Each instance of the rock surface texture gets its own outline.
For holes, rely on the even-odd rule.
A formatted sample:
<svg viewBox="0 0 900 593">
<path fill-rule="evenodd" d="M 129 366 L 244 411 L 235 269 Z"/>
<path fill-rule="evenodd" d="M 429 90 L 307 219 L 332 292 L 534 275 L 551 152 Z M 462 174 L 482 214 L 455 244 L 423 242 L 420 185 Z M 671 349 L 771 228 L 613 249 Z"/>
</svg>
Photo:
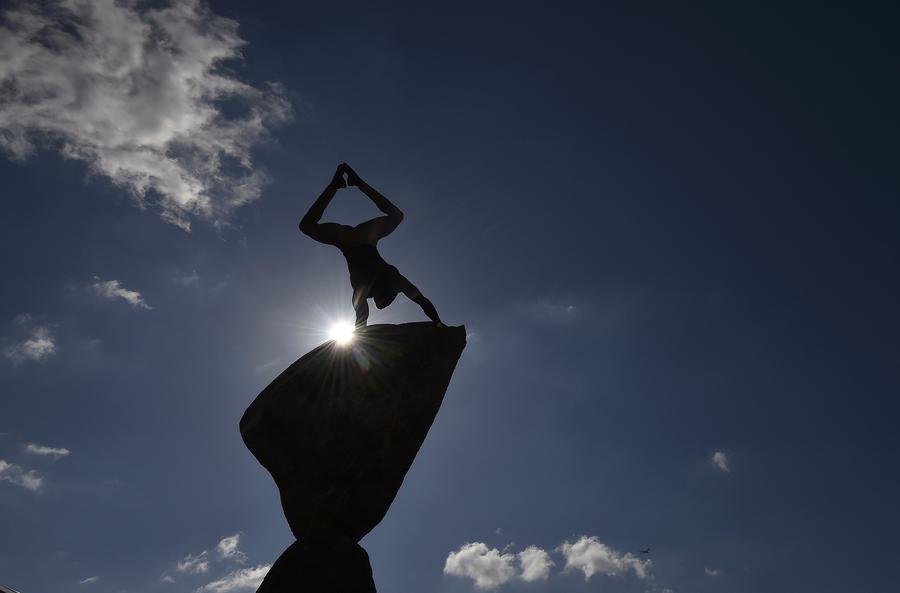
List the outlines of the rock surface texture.
<svg viewBox="0 0 900 593">
<path fill-rule="evenodd" d="M 324 558 L 334 546 L 345 547 L 342 556 L 359 565 L 359 553 L 346 551 L 358 549 L 369 563 L 364 551 L 355 544 L 383 519 L 435 418 L 466 340 L 464 327 L 439 327 L 432 323 L 411 323 L 399 325 L 374 325 L 357 332 L 351 344 L 326 343 L 300 358 L 276 378 L 249 406 L 240 422 L 241 434 L 249 450 L 272 475 L 279 489 L 283 510 L 297 541 L 276 563 L 259 592 L 289 591 L 284 587 L 272 588 L 274 580 L 289 582 L 297 570 L 311 577 L 308 566 L 330 566 Z M 347 577 L 371 581 L 371 573 L 347 566 Z M 346 584 L 334 583 L 321 591 L 343 591 Z M 347 591 L 375 591 L 361 587 Z M 306 591 L 295 583 L 292 590 Z"/>
</svg>

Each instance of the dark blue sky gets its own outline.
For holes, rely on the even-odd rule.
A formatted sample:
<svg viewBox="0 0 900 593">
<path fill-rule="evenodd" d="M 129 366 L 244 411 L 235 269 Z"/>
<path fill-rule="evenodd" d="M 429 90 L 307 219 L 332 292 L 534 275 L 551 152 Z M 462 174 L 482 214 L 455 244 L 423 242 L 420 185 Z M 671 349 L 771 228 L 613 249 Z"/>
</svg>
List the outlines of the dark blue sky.
<svg viewBox="0 0 900 593">
<path fill-rule="evenodd" d="M 900 87 L 896 5 L 645 3 L 634 5 L 546 3 L 357 4 L 213 2 L 210 10 L 238 22 L 244 60 L 227 62 L 226 75 L 261 89 L 277 81 L 294 114 L 252 145 L 252 167 L 269 175 L 258 197 L 220 217 L 191 212 L 191 233 L 163 220 L 153 188 L 139 209 L 128 187 L 97 170 L 97 157 L 62 158 L 66 135 L 31 123 L 35 149 L 26 159 L 0 158 L 5 212 L 0 225 L 5 280 L 0 287 L 0 582 L 28 593 L 190 592 L 233 572 L 268 564 L 292 541 L 272 480 L 243 446 L 236 425 L 245 407 L 276 374 L 318 342 L 333 320 L 352 317 L 349 282 L 340 252 L 300 236 L 295 225 L 343 160 L 405 211 L 405 222 L 379 249 L 433 300 L 447 323 L 467 325 L 470 339 L 436 422 L 385 521 L 365 539 L 380 592 L 472 592 L 472 579 L 442 573 L 449 554 L 474 541 L 511 555 L 537 545 L 556 562 L 545 582 L 512 577 L 497 590 L 566 593 L 596 591 L 704 593 L 892 591 L 900 523 L 897 438 L 900 342 L 900 200 Z M 586 578 L 558 546 L 592 535 L 619 559 L 649 546 L 652 565 L 644 579 L 628 568 Z M 351 224 L 375 211 L 355 189 L 337 196 L 330 219 Z M 406 300 L 373 315 L 372 322 L 398 323 L 422 318 Z M 238 532 L 246 561 L 215 554 L 215 543 Z M 176 565 L 207 550 L 208 570 L 197 575 Z M 157 97 L 144 107 L 129 103 L 124 116 L 148 117 L 165 102 Z M 27 444 L 68 449 L 69 455 L 27 452 Z M 25 100 L 0 96 L 0 113 Z M 725 454 L 728 472 L 712 462 L 715 452 Z M 68 121 L 68 141 L 85 130 Z M 8 142 L 13 124 L 0 118 Z"/>
</svg>

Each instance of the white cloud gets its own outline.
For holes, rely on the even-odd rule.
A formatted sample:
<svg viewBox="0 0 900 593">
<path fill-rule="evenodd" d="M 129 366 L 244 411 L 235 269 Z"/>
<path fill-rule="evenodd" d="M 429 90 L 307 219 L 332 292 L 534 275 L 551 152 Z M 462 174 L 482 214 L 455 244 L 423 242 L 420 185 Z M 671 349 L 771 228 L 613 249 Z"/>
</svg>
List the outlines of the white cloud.
<svg viewBox="0 0 900 593">
<path fill-rule="evenodd" d="M 175 583 L 175 579 L 166 573 L 165 573 L 161 576 L 160 580 L 161 582 L 169 584 Z"/>
<path fill-rule="evenodd" d="M 43 477 L 34 470 L 26 470 L 17 465 L 9 463 L 4 460 L 0 459 L 0 481 L 7 481 L 31 491 L 36 492 L 42 488 L 43 484 Z"/>
<path fill-rule="evenodd" d="M 196 590 L 196 593 L 229 593 L 234 591 L 249 590 L 256 590 L 260 585 L 270 569 L 272 565 L 260 565 L 254 568 L 247 568 L 235 571 L 222 578 L 206 584 Z"/>
<path fill-rule="evenodd" d="M 704 571 L 706 575 L 712 577 L 716 577 L 721 575 L 725 572 L 721 569 L 716 569 L 704 568 Z"/>
<path fill-rule="evenodd" d="M 52 332 L 47 326 L 35 324 L 30 315 L 25 314 L 14 317 L 13 324 L 21 335 L 21 339 L 3 348 L 3 356 L 16 365 L 26 362 L 39 362 L 48 358 L 57 351 L 56 342 Z"/>
<path fill-rule="evenodd" d="M 70 455 L 71 451 L 66 448 L 57 448 L 38 445 L 33 443 L 29 443 L 24 448 L 24 452 L 35 455 L 52 457 L 55 459 L 59 459 Z"/>
<path fill-rule="evenodd" d="M 444 569 L 445 574 L 469 578 L 473 580 L 476 588 L 484 590 L 493 589 L 509 581 L 515 576 L 516 570 L 514 566 L 515 556 L 511 554 L 505 554 L 496 549 L 489 549 L 486 544 L 478 542 L 464 544 L 458 551 L 450 553 L 447 558 Z"/>
<path fill-rule="evenodd" d="M 125 301 L 134 308 L 153 309 L 145 301 L 139 292 L 127 289 L 117 280 L 113 280 L 105 281 L 95 276 L 94 281 L 91 287 L 97 295 L 110 300 L 120 299 Z"/>
<path fill-rule="evenodd" d="M 208 572 L 209 568 L 208 553 L 205 551 L 197 555 L 188 555 L 182 560 L 177 562 L 176 569 L 179 572 L 190 574 L 203 574 Z"/>
<path fill-rule="evenodd" d="M 558 549 L 566 559 L 566 569 L 575 569 L 584 572 L 586 582 L 595 574 L 602 574 L 610 576 L 622 574 L 632 570 L 639 579 L 646 579 L 649 575 L 649 569 L 652 564 L 650 560 L 641 560 L 629 553 L 622 554 L 603 543 L 596 537 L 583 536 L 574 543 L 564 542 Z"/>
<path fill-rule="evenodd" d="M 720 471 L 724 473 L 730 473 L 730 461 L 728 457 L 725 452 L 719 451 L 715 451 L 710 459 L 710 463 Z"/>
<path fill-rule="evenodd" d="M 526 582 L 530 582 L 547 579 L 551 569 L 555 564 L 546 551 L 535 546 L 530 546 L 518 554 L 521 571 L 519 577 Z"/>
<path fill-rule="evenodd" d="M 220 558 L 235 561 L 233 562 L 244 563 L 247 559 L 247 555 L 241 552 L 238 548 L 241 533 L 238 533 L 231 536 L 222 538 L 216 546 L 216 550 Z"/>
<path fill-rule="evenodd" d="M 87 578 L 86 578 L 78 582 L 79 585 L 96 583 L 96 582 L 100 581 L 100 577 L 98 576 L 92 576 Z"/>
<path fill-rule="evenodd" d="M 252 161 L 251 148 L 266 138 L 270 129 L 291 119 L 291 107 L 279 85 L 271 84 L 259 89 L 241 81 L 223 67 L 224 62 L 241 58 L 244 42 L 237 33 L 238 22 L 215 15 L 202 0 L 184 0 L 155 3 L 109 0 L 50 0 L 46 2 L 19 1 L 3 12 L 0 39 L 0 148 L 16 160 L 25 161 L 38 146 L 57 150 L 66 158 L 84 161 L 92 172 L 127 190 L 141 206 L 154 202 L 164 219 L 188 230 L 192 214 L 216 221 L 225 220 L 232 209 L 258 198 L 268 178 Z"/>
</svg>

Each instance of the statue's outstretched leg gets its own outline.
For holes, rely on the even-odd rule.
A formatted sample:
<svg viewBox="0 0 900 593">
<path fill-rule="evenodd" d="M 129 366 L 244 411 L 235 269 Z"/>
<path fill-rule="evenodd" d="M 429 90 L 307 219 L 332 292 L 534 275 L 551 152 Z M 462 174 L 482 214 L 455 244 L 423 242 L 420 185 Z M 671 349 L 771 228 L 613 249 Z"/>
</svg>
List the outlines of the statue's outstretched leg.
<svg viewBox="0 0 900 593">
<path fill-rule="evenodd" d="M 423 295 L 415 286 L 409 283 L 402 291 L 406 297 L 420 306 L 428 318 L 436 324 L 443 325 L 443 324 L 432 302 Z"/>
<path fill-rule="evenodd" d="M 369 309 L 367 301 L 368 291 L 368 287 L 360 287 L 354 289 L 352 300 L 352 303 L 356 313 L 356 321 L 355 325 L 357 329 L 361 328 L 366 326 L 369 314 Z"/>
</svg>

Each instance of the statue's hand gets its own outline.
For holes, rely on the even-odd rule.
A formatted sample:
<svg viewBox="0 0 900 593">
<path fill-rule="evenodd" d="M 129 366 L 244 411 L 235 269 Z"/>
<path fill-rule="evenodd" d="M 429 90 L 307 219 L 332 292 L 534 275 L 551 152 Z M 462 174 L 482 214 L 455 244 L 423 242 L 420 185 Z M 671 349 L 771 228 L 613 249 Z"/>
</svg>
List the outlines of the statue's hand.
<svg viewBox="0 0 900 593">
<path fill-rule="evenodd" d="M 340 164 L 337 168 L 335 172 L 330 185 L 336 188 L 346 188 L 347 184 L 344 178 L 344 164 Z"/>
<path fill-rule="evenodd" d="M 344 162 L 339 165 L 338 169 L 343 171 L 347 176 L 347 186 L 356 186 L 360 184 L 362 180 L 358 175 L 348 164 Z"/>
</svg>

